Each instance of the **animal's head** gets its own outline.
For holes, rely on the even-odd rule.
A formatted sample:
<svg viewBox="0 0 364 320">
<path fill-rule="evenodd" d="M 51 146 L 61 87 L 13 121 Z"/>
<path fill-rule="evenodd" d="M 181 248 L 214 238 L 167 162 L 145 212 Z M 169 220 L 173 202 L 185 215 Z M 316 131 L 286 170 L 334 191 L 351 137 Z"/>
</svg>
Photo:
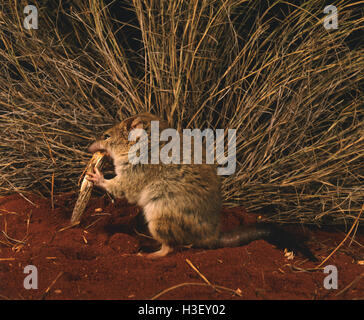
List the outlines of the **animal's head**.
<svg viewBox="0 0 364 320">
<path fill-rule="evenodd" d="M 137 137 L 141 133 L 136 129 L 142 129 L 147 133 L 148 141 L 150 141 L 151 135 L 152 121 L 158 121 L 159 132 L 169 127 L 168 126 L 167 122 L 154 115 L 147 113 L 142 113 L 128 118 L 106 131 L 101 138 L 91 145 L 88 150 L 93 153 L 97 151 L 104 151 L 108 155 L 115 160 L 116 158 L 123 163 L 129 163 L 128 154 L 131 147 L 135 145 L 138 141 Z"/>
</svg>

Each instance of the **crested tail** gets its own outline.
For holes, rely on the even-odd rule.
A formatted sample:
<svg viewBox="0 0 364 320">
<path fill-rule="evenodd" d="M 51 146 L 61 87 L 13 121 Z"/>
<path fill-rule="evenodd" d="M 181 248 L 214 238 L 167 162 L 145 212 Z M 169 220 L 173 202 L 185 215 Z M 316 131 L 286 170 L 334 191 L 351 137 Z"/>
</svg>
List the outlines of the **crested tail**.
<svg viewBox="0 0 364 320">
<path fill-rule="evenodd" d="M 234 247 L 244 245 L 256 240 L 263 239 L 281 249 L 287 248 L 287 249 L 299 252 L 308 258 L 313 261 L 317 261 L 317 259 L 306 246 L 303 239 L 284 230 L 272 224 L 259 223 L 257 224 L 237 229 L 230 232 L 221 233 L 217 245 L 219 247 Z"/>
</svg>

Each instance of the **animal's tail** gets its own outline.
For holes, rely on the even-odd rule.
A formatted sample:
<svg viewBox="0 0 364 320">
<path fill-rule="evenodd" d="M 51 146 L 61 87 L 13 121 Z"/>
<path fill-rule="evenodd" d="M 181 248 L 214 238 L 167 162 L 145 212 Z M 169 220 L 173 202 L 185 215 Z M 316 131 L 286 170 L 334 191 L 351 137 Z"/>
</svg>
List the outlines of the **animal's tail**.
<svg viewBox="0 0 364 320">
<path fill-rule="evenodd" d="M 259 223 L 257 224 L 237 229 L 230 232 L 222 233 L 221 234 L 217 244 L 218 247 L 234 247 L 244 245 L 256 240 L 263 239 L 281 249 L 287 248 L 287 249 L 299 252 L 308 258 L 313 261 L 317 261 L 317 259 L 306 246 L 302 237 L 292 234 L 272 224 Z"/>
</svg>

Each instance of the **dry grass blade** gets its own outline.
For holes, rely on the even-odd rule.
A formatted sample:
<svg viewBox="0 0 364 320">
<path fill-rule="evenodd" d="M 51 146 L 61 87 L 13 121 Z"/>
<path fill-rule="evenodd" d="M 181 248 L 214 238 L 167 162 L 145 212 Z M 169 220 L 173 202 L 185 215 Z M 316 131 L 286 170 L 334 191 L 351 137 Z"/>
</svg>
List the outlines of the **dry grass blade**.
<svg viewBox="0 0 364 320">
<path fill-rule="evenodd" d="M 57 230 L 57 232 L 62 232 L 66 230 L 70 229 L 80 224 L 80 221 L 78 221 L 74 223 L 61 228 L 62 229 Z"/>
<path fill-rule="evenodd" d="M 16 259 L 14 258 L 0 258 L 0 261 L 13 261 Z"/>
<path fill-rule="evenodd" d="M 211 283 L 199 270 L 195 267 L 189 259 L 185 259 L 189 266 L 195 271 L 196 271 L 199 276 L 209 285 L 215 290 L 218 292 L 220 291 L 216 288 L 216 286 Z"/>
<path fill-rule="evenodd" d="M 49 292 L 56 282 L 64 273 L 65 272 L 61 271 L 52 282 L 47 288 L 43 294 L 42 295 L 41 300 L 44 300 L 48 294 Z"/>
<path fill-rule="evenodd" d="M 4 231 L 2 231 L 2 233 L 6 239 L 10 242 L 17 244 L 25 244 L 25 241 L 18 240 L 11 237 L 7 235 L 8 234 Z"/>
<path fill-rule="evenodd" d="M 352 226 L 344 238 L 341 242 L 326 258 L 316 267 L 317 269 L 321 267 L 326 261 L 330 259 L 335 252 L 341 247 L 348 238 L 352 232 L 355 227 L 359 224 L 359 220 L 362 213 L 364 209 L 364 203 L 360 212 Z"/>
<path fill-rule="evenodd" d="M 188 283 L 182 283 L 171 287 L 164 290 L 150 298 L 151 300 L 155 300 L 162 296 L 163 295 L 171 291 L 184 286 L 207 286 L 211 287 L 212 286 L 206 283 L 193 283 L 186 282 Z M 242 296 L 240 292 L 237 290 L 235 290 L 221 286 L 217 285 L 215 286 L 217 289 L 224 290 L 230 292 L 235 295 Z"/>
</svg>

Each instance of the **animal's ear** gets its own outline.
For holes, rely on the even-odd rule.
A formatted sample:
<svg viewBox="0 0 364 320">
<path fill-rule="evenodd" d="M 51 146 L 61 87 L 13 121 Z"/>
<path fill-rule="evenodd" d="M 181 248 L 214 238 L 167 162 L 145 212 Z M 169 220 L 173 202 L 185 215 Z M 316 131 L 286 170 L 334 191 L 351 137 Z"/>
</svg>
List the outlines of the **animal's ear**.
<svg viewBox="0 0 364 320">
<path fill-rule="evenodd" d="M 160 124 L 160 129 L 164 130 L 162 129 L 168 128 L 168 126 L 167 122 L 161 119 L 156 116 L 149 113 L 142 113 L 129 118 L 128 117 L 125 121 L 128 132 L 134 129 L 146 129 L 150 126 L 150 122 L 153 121 L 158 121 Z"/>
<path fill-rule="evenodd" d="M 140 116 L 138 115 L 136 115 L 126 119 L 123 121 L 126 127 L 127 131 L 131 131 L 131 130 L 139 128 L 143 128 L 143 122 Z"/>
<path fill-rule="evenodd" d="M 137 117 L 132 121 L 130 126 L 130 130 L 137 129 L 143 129 L 144 124 L 142 118 L 138 116 L 139 117 Z"/>
</svg>

